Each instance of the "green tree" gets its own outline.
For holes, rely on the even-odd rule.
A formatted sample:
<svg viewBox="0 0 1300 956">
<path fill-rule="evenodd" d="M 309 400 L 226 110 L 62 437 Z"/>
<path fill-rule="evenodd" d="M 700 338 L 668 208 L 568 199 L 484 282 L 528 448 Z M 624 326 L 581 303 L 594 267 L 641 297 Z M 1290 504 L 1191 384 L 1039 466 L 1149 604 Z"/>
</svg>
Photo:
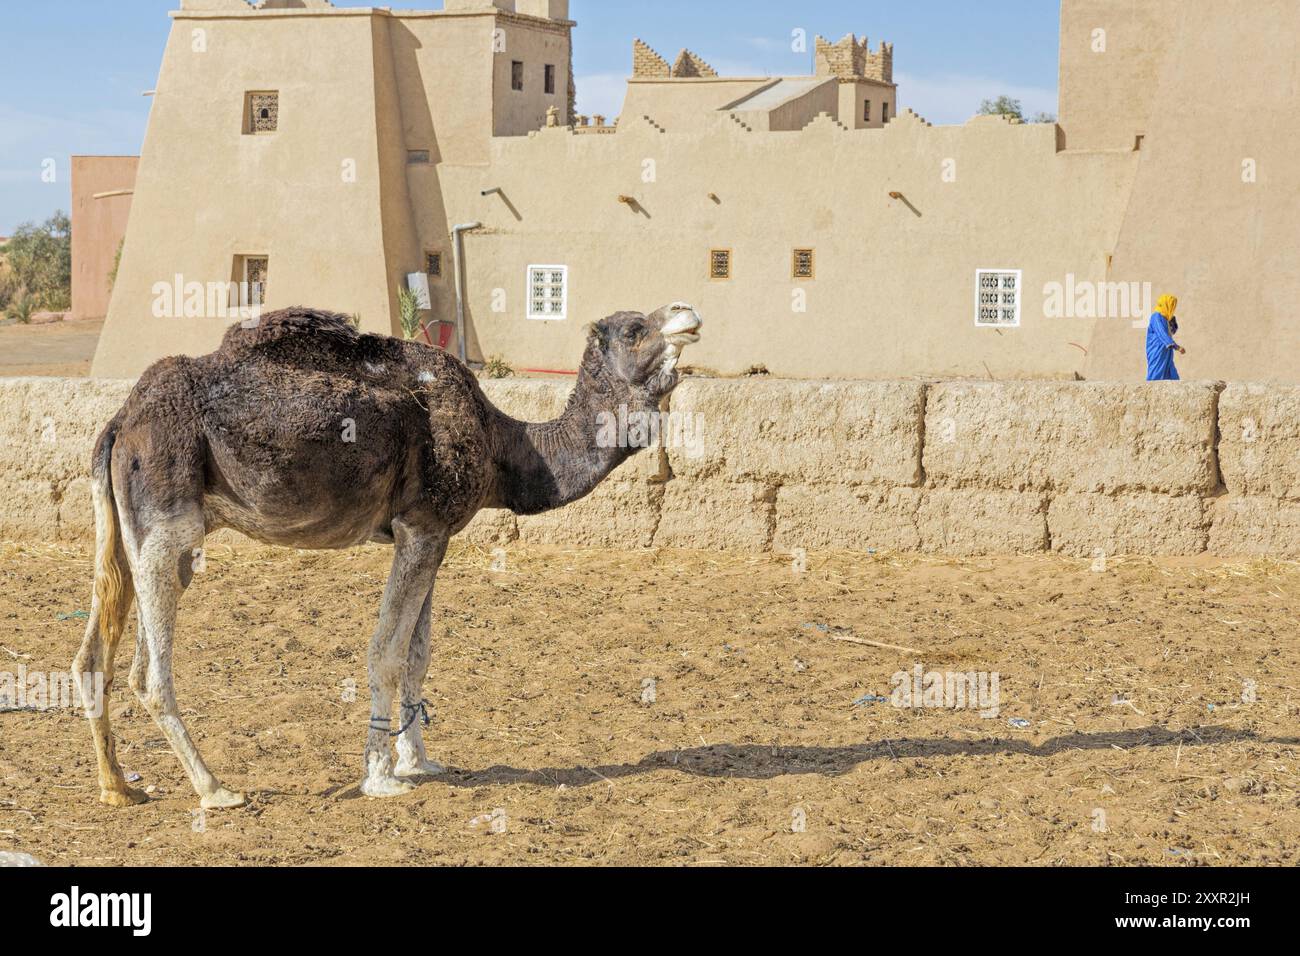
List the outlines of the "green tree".
<svg viewBox="0 0 1300 956">
<path fill-rule="evenodd" d="M 1 251 L 0 254 L 0 311 L 6 309 L 14 297 L 20 291 L 16 278 Z"/>
<path fill-rule="evenodd" d="M 1002 95 L 992 100 L 986 99 L 982 101 L 978 111 L 978 115 L 1003 115 L 1021 122 L 1038 124 L 1045 123 L 1056 123 L 1057 115 L 1043 111 L 1038 112 L 1031 118 L 1027 118 L 1024 113 L 1021 101 L 1007 95 Z"/>
<path fill-rule="evenodd" d="M 69 217 L 60 210 L 43 224 L 25 223 L 19 226 L 5 247 L 5 255 L 16 281 L 43 310 L 60 311 L 68 309 L 71 303 L 71 232 Z"/>
<path fill-rule="evenodd" d="M 978 111 L 978 115 L 1000 115 L 1024 121 L 1023 109 L 1020 101 L 1006 95 L 1002 95 L 992 100 L 986 99 L 982 101 Z"/>
</svg>

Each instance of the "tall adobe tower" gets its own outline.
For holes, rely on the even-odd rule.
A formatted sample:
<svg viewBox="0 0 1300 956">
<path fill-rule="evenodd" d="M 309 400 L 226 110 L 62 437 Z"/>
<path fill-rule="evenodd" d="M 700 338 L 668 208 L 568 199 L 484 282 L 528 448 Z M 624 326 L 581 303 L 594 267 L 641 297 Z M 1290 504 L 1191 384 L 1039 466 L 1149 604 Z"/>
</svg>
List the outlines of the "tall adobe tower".
<svg viewBox="0 0 1300 956">
<path fill-rule="evenodd" d="M 840 81 L 839 122 L 854 128 L 868 128 L 884 125 L 897 114 L 897 88 L 893 81 L 893 45 L 882 41 L 877 51 L 873 53 L 865 36 L 860 41 L 851 33 L 833 43 L 819 36 L 815 40 L 815 75 L 833 77 Z"/>
<path fill-rule="evenodd" d="M 566 0 L 447 0 L 442 11 L 394 11 L 379 7 L 336 7 L 326 0 L 182 0 L 172 21 L 147 128 L 120 267 L 92 372 L 101 377 L 133 377 L 159 354 L 201 354 L 215 347 L 234 316 L 220 286 L 245 282 L 260 289 L 264 309 L 319 302 L 356 317 L 365 330 L 399 335 L 396 294 L 412 274 L 430 274 L 431 319 L 453 314 L 452 255 L 444 182 L 459 169 L 485 167 L 491 160 L 494 138 L 522 136 L 542 128 L 551 109 L 567 119 L 572 111 L 571 23 Z"/>
</svg>

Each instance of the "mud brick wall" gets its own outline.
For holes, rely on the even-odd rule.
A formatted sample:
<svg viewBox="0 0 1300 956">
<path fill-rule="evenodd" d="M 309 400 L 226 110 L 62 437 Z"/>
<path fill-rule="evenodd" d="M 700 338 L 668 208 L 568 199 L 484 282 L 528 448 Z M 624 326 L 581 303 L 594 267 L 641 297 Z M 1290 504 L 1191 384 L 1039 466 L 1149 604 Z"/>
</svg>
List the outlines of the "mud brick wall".
<svg viewBox="0 0 1300 956">
<path fill-rule="evenodd" d="M 670 412 L 700 427 L 697 443 L 641 452 L 610 476 L 591 496 L 561 511 L 531 518 L 484 511 L 465 533 L 468 540 L 485 547 L 517 542 L 587 548 L 679 547 L 755 551 L 817 549 L 922 551 L 945 554 L 1001 554 L 1052 551 L 1073 556 L 1129 554 L 1300 557 L 1300 387 L 1188 382 L 1155 386 L 1108 383 L 839 382 L 687 380 L 674 392 Z M 129 392 L 130 382 L 57 379 L 4 379 L 0 392 L 0 539 L 86 543 L 94 537 L 88 490 L 88 464 L 95 437 Z M 571 384 L 507 379 L 483 383 L 492 401 L 518 418 L 544 421 L 562 410 Z"/>
<path fill-rule="evenodd" d="M 122 405 L 134 384 L 130 382 L 47 378 L 0 378 L 0 539 L 33 542 L 94 542 L 94 522 L 89 493 L 90 454 L 100 431 Z"/>
</svg>

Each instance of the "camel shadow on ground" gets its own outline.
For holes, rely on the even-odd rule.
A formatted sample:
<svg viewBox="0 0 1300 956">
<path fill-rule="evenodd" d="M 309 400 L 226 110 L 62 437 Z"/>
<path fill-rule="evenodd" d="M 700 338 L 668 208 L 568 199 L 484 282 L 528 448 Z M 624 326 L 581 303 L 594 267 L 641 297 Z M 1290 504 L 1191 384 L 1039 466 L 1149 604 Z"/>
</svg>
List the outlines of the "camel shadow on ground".
<svg viewBox="0 0 1300 956">
<path fill-rule="evenodd" d="M 526 784 L 542 787 L 582 787 L 660 770 L 670 770 L 703 777 L 765 780 L 787 775 L 812 774 L 835 776 L 846 774 L 867 761 L 959 756 L 976 757 L 1007 755 L 1049 757 L 1072 751 L 1182 746 L 1192 748 L 1240 742 L 1288 746 L 1300 744 L 1300 737 L 1264 738 L 1250 732 L 1215 726 L 1180 731 L 1153 726 L 1112 732 L 1066 734 L 1038 743 L 1026 740 L 991 737 L 977 740 L 957 740 L 946 738 L 903 738 L 837 747 L 743 745 L 722 744 L 651 753 L 637 763 L 531 769 L 497 766 L 480 770 L 450 769 L 446 774 L 421 779 L 457 787 Z"/>
</svg>

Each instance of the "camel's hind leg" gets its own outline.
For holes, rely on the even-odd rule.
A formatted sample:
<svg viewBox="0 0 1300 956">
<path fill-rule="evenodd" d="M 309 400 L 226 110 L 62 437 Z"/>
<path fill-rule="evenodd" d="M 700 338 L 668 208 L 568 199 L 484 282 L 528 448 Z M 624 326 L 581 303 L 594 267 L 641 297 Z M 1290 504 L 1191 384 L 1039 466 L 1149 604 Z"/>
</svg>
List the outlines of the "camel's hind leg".
<svg viewBox="0 0 1300 956">
<path fill-rule="evenodd" d="M 369 653 L 369 675 L 371 695 L 370 727 L 365 750 L 365 777 L 360 788 L 365 795 L 373 797 L 395 796 L 413 789 L 412 784 L 396 776 L 392 758 L 392 710 L 417 624 L 428 602 L 438 568 L 446 552 L 448 536 L 444 531 L 423 528 L 398 519 L 394 521 L 395 557 L 383 598 L 378 624 L 373 636 Z"/>
<path fill-rule="evenodd" d="M 395 774 L 400 777 L 442 774 L 446 767 L 428 758 L 423 741 L 422 725 L 426 715 L 422 695 L 422 689 L 431 658 L 431 619 L 432 589 L 426 598 L 412 636 L 406 664 L 402 674 L 399 716 L 404 727 L 397 740 L 398 763 Z"/>
<path fill-rule="evenodd" d="M 170 518 L 161 518 L 151 523 L 143 541 L 135 543 L 134 566 L 139 619 L 142 631 L 137 661 L 132 673 L 133 688 L 166 737 L 206 809 L 241 806 L 244 802 L 243 795 L 227 791 L 205 765 L 181 718 L 174 691 L 172 668 L 173 637 L 179 597 L 191 579 L 195 552 L 202 544 L 205 532 L 202 516 L 197 507 Z"/>
<path fill-rule="evenodd" d="M 101 801 L 111 806 L 122 807 L 143 803 L 147 799 L 144 793 L 129 786 L 117 758 L 109 711 L 116 653 L 127 622 L 133 597 L 132 580 L 124 549 L 116 532 L 116 519 L 107 509 L 112 507 L 107 490 L 97 484 L 92 493 L 98 514 L 96 583 L 85 637 L 73 664 L 74 683 L 79 689 L 83 708 L 90 723 L 96 751 Z"/>
</svg>

